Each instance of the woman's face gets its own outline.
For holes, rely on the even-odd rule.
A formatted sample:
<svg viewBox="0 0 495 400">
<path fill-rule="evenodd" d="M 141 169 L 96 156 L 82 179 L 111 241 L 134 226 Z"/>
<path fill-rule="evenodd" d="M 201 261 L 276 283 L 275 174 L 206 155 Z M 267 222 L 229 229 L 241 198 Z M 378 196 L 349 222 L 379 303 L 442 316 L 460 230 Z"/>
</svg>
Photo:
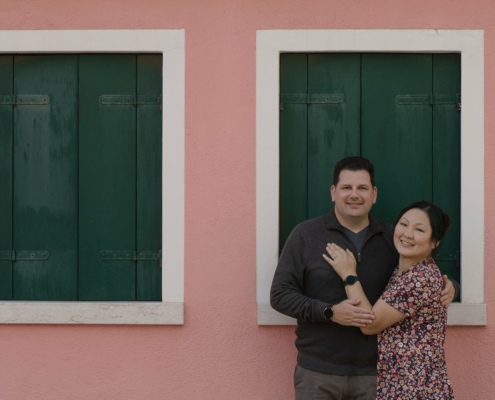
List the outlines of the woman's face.
<svg viewBox="0 0 495 400">
<path fill-rule="evenodd" d="M 423 211 L 419 209 L 411 209 L 402 216 L 395 228 L 394 237 L 394 244 L 401 256 L 418 262 L 430 255 L 435 246 L 431 239 L 432 231 L 428 215 Z"/>
</svg>

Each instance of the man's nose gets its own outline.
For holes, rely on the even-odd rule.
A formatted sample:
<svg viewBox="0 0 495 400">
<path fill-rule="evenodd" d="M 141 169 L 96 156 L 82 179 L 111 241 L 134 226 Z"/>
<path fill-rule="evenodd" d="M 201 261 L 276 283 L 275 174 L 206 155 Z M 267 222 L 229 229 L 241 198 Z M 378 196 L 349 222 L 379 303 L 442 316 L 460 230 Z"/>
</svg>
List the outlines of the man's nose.
<svg viewBox="0 0 495 400">
<path fill-rule="evenodd" d="M 360 197 L 358 195 L 358 193 L 357 188 L 353 188 L 351 193 L 351 197 L 354 198 Z"/>
</svg>

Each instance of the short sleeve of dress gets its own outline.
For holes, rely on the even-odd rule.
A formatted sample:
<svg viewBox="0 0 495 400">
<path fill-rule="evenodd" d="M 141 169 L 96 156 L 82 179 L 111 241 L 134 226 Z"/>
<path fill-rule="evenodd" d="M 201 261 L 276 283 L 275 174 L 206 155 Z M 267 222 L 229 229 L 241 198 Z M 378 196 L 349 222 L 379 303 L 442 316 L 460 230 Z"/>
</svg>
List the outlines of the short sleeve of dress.
<svg viewBox="0 0 495 400">
<path fill-rule="evenodd" d="M 434 288 L 436 286 L 436 278 L 427 271 L 415 268 L 398 275 L 393 275 L 381 297 L 382 300 L 408 317 L 412 317 L 423 308 L 431 308 L 434 300 L 436 296 Z"/>
</svg>

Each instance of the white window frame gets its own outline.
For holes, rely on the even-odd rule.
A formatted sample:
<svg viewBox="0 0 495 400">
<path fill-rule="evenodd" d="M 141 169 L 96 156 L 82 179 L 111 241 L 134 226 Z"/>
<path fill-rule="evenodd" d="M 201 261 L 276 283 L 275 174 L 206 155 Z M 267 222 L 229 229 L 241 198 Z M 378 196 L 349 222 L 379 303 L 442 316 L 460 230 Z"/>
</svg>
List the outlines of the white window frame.
<svg viewBox="0 0 495 400">
<path fill-rule="evenodd" d="M 370 30 L 362 29 L 334 30 L 257 30 L 256 55 L 256 260 L 258 325 L 294 325 L 296 321 L 273 310 L 269 305 L 271 283 L 278 259 L 279 189 L 279 71 L 280 52 L 384 52 L 395 53 L 435 53 L 456 52 L 461 54 L 461 278 L 462 303 L 454 303 L 449 307 L 448 325 L 486 325 L 486 305 L 484 301 L 484 30 Z"/>
<path fill-rule="evenodd" d="M 183 29 L 165 30 L 58 30 L 0 31 L 0 54 L 31 53 L 149 53 L 163 54 L 163 120 L 162 127 L 163 137 L 162 158 L 163 162 L 162 179 L 163 196 L 162 213 L 162 302 L 90 302 L 4 301 L 0 302 L 0 323 L 7 324 L 137 324 L 154 325 L 170 324 L 179 325 L 184 323 L 184 221 L 185 109 L 185 33 Z"/>
</svg>

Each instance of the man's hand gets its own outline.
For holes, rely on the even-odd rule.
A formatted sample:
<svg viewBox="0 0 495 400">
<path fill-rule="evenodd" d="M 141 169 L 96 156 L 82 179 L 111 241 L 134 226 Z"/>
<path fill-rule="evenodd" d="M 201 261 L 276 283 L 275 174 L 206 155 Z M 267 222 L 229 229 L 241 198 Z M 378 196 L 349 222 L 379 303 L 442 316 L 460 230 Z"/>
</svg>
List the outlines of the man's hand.
<svg viewBox="0 0 495 400">
<path fill-rule="evenodd" d="M 360 300 L 347 299 L 338 304 L 333 306 L 333 316 L 332 321 L 341 325 L 347 326 L 364 327 L 371 323 L 375 317 L 372 311 L 363 309 L 356 306 L 360 303 Z"/>
<path fill-rule="evenodd" d="M 444 288 L 441 293 L 441 303 L 444 308 L 446 308 L 451 304 L 454 299 L 455 294 L 455 290 L 454 286 L 450 280 L 448 279 L 447 275 L 443 275 L 443 278 Z"/>
</svg>

